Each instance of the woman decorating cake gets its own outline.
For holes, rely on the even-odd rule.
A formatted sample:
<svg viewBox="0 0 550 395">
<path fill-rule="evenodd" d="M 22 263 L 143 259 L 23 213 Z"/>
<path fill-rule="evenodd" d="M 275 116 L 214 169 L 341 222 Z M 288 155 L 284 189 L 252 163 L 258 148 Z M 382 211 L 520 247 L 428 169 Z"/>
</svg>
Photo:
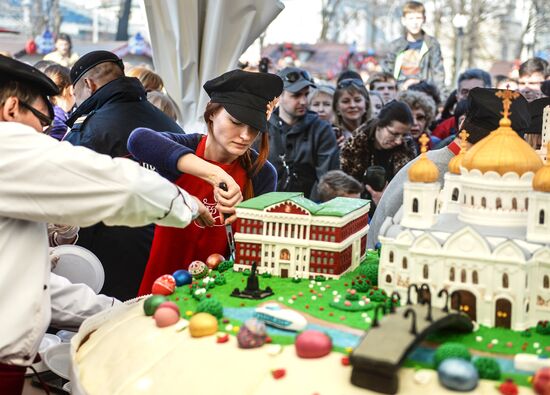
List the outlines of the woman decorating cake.
<svg viewBox="0 0 550 395">
<path fill-rule="evenodd" d="M 246 72 L 239 70 L 233 70 L 205 83 L 204 88 L 210 97 L 204 115 L 208 130 L 207 135 L 162 133 L 143 128 L 135 129 L 128 141 L 128 148 L 137 160 L 155 167 L 158 172 L 200 199 L 210 210 L 216 221 L 214 227 L 206 228 L 195 223 L 184 229 L 157 226 L 149 258 L 139 292 L 140 295 L 149 294 L 154 281 L 161 275 L 187 268 L 193 260 L 205 261 L 213 253 L 227 253 L 228 245 L 224 225 L 235 220 L 235 207 L 240 201 L 276 190 L 276 170 L 267 160 L 268 149 L 267 121 L 283 88 L 283 81 L 275 74 Z M 259 153 L 250 148 L 257 137 L 261 139 Z M 223 182 L 227 187 L 227 192 L 219 187 Z"/>
</svg>

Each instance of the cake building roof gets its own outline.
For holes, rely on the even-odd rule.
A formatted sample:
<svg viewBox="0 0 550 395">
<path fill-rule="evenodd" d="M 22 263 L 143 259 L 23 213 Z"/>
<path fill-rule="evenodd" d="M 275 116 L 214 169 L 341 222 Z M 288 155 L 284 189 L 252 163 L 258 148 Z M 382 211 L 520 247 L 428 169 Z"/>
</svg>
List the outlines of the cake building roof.
<svg viewBox="0 0 550 395">
<path fill-rule="evenodd" d="M 439 176 L 439 171 L 436 165 L 428 158 L 426 154 L 427 148 L 427 143 L 430 139 L 424 133 L 419 140 L 421 144 L 421 154 L 419 159 L 409 168 L 408 172 L 409 180 L 413 182 L 432 183 L 437 181 Z"/>
<path fill-rule="evenodd" d="M 546 159 L 546 164 L 537 171 L 533 179 L 533 190 L 541 192 L 550 192 L 550 159 Z M 548 150 L 550 150 L 550 141 L 548 144 Z"/>
</svg>

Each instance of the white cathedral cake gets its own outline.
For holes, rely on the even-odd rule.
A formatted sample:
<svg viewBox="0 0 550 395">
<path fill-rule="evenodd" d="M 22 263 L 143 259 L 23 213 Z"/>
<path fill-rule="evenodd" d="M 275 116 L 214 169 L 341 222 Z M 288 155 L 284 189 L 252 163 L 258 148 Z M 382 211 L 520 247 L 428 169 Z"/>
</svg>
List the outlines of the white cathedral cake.
<svg viewBox="0 0 550 395">
<path fill-rule="evenodd" d="M 438 181 L 438 169 L 426 155 L 425 140 L 420 159 L 408 169 L 409 181 L 404 184 L 403 206 L 395 217 L 386 219 L 380 231 L 381 252 L 379 270 L 379 285 L 389 293 L 397 290 L 404 300 L 409 284 L 429 284 L 433 306 L 443 307 L 444 299 L 434 295 L 444 287 L 452 297 L 452 307 L 459 308 L 480 324 L 522 330 L 536 325 L 539 320 L 550 320 L 550 163 L 543 164 L 538 154 L 512 128 L 508 115 L 513 92 L 504 91 L 504 111 L 499 128 L 465 152 L 466 131 L 461 134 L 463 142 L 461 152 L 451 160 L 442 187 Z M 546 107 L 543 130 L 549 127 L 550 109 Z"/>
</svg>

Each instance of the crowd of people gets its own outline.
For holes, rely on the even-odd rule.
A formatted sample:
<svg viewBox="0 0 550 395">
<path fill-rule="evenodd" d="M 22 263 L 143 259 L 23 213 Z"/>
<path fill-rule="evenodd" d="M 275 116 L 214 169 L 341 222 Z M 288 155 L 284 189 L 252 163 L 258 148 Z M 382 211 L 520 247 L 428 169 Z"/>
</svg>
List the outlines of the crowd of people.
<svg viewBox="0 0 550 395">
<path fill-rule="evenodd" d="M 79 57 L 72 50 L 69 36 L 59 35 L 54 53 L 32 66 L 0 54 L 0 261 L 0 311 L 10 319 L 0 330 L 0 393 L 20 393 L 24 368 L 32 363 L 45 328 L 51 323 L 61 328 L 77 328 L 84 318 L 107 307 L 149 292 L 157 276 L 187 267 L 194 260 L 205 260 L 212 253 L 229 253 L 224 227 L 235 220 L 235 206 L 243 200 L 272 191 L 302 192 L 307 198 L 321 203 L 338 196 L 371 199 L 369 247 L 374 247 L 381 224 L 400 207 L 406 171 L 419 155 L 423 135 L 429 136 L 428 154 L 444 175 L 449 160 L 459 152 L 458 134 L 463 128 L 469 131 L 468 144 L 473 144 L 498 127 L 500 106 L 492 88 L 518 90 L 522 96 L 512 107 L 512 127 L 536 148 L 540 147 L 542 109 L 549 104 L 550 68 L 545 60 L 533 57 L 520 65 L 518 79 L 491 76 L 481 69 L 465 69 L 447 98 L 439 97 L 445 76 L 438 42 L 422 30 L 426 11 L 421 3 L 410 1 L 404 6 L 402 21 L 406 33 L 390 45 L 386 71 L 371 75 L 366 82 L 355 70 L 341 72 L 334 84 L 315 80 L 306 69 L 289 66 L 273 73 L 232 70 L 205 83 L 204 88 L 211 99 L 203 113 L 208 132 L 204 135 L 180 128 L 181 112 L 165 90 L 162 78 L 148 67 L 128 67 L 110 51 L 94 51 Z M 95 295 L 86 285 L 69 283 L 49 271 L 56 260 L 48 255 L 48 247 L 66 243 L 83 246 L 98 256 L 105 269 L 104 295 Z"/>
</svg>

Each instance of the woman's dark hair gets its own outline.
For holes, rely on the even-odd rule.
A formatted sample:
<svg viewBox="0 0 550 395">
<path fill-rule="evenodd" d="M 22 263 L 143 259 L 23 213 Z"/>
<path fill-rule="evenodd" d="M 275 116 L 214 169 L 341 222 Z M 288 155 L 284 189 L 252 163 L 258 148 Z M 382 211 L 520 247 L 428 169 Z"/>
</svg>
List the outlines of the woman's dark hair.
<svg viewBox="0 0 550 395">
<path fill-rule="evenodd" d="M 459 119 L 462 115 L 465 115 L 468 109 L 468 101 L 467 99 L 463 99 L 456 104 L 453 115 L 455 119 L 455 122 L 457 133 L 460 133 L 459 126 L 460 128 Z"/>
<path fill-rule="evenodd" d="M 456 105 L 457 101 L 457 89 L 454 89 L 449 95 L 446 100 L 443 108 L 441 116 L 441 120 L 444 120 L 451 117 L 453 114 L 454 106 Z"/>
<path fill-rule="evenodd" d="M 439 90 L 435 85 L 430 83 L 426 81 L 422 81 L 420 82 L 409 86 L 408 90 L 419 91 L 424 93 L 431 97 L 434 101 L 436 105 L 436 111 L 440 104 L 441 104 L 441 100 Z"/>
<path fill-rule="evenodd" d="M 67 41 L 69 44 L 69 51 L 73 50 L 72 49 L 72 43 L 71 39 L 69 35 L 65 33 L 59 33 L 56 38 L 56 41 L 59 40 Z"/>
<path fill-rule="evenodd" d="M 71 92 L 66 91 L 72 84 L 70 78 L 70 71 L 68 68 L 58 64 L 54 64 L 47 67 L 43 72 L 46 75 L 54 82 L 59 89 L 60 94 L 57 96 L 65 96 Z M 54 105 L 58 105 L 58 98 L 55 96 L 51 96 L 50 100 Z"/>
<path fill-rule="evenodd" d="M 392 121 L 397 121 L 404 124 L 408 125 L 412 125 L 414 122 L 412 113 L 409 107 L 406 103 L 397 100 L 393 100 L 384 105 L 378 116 L 378 122 L 377 126 L 382 127 L 390 125 Z"/>
<path fill-rule="evenodd" d="M 267 160 L 269 152 L 269 136 L 267 131 L 260 131 L 261 135 L 261 140 L 259 146 L 259 151 L 258 156 L 254 162 L 252 162 L 252 155 L 250 147 L 239 159 L 241 165 L 247 173 L 248 179 L 242 192 L 244 200 L 250 199 L 255 196 L 253 188 L 252 179 L 261 169 Z M 207 125 L 208 131 L 209 133 L 213 133 L 213 123 L 210 118 L 223 108 L 223 104 L 215 103 L 210 101 L 207 105 L 204 114 L 204 119 Z"/>
</svg>

